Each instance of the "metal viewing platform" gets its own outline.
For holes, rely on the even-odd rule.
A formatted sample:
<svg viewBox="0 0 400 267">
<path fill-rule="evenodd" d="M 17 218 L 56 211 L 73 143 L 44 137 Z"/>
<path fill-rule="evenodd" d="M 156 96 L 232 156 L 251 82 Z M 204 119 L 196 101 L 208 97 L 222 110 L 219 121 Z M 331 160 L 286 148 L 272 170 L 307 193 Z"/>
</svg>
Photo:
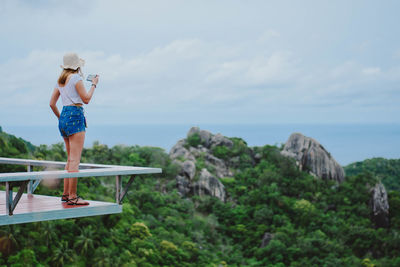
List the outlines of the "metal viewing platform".
<svg viewBox="0 0 400 267">
<path fill-rule="evenodd" d="M 65 168 L 66 162 L 44 161 L 26 159 L 0 158 L 0 164 L 4 164 L 23 165 L 27 166 L 27 172 L 11 173 L 0 173 L 0 183 L 5 183 L 6 191 L 0 191 L 0 225 L 4 225 L 33 222 L 51 220 L 73 218 L 118 213 L 122 212 L 122 201 L 126 194 L 136 175 L 145 174 L 155 174 L 163 172 L 160 168 L 137 167 L 125 166 L 80 163 L 78 172 L 69 172 L 65 170 L 58 170 L 33 172 L 31 167 L 36 166 L 56 168 Z M 57 197 L 38 195 L 32 194 L 43 179 L 53 179 L 93 177 L 103 177 L 105 176 L 114 176 L 116 179 L 116 203 L 96 201 L 88 201 L 90 204 L 86 206 L 74 206 L 68 205 Z M 122 176 L 131 176 L 124 188 L 122 185 Z M 18 188 L 18 192 L 13 192 L 13 188 Z M 28 193 L 24 193 L 26 189 Z"/>
</svg>

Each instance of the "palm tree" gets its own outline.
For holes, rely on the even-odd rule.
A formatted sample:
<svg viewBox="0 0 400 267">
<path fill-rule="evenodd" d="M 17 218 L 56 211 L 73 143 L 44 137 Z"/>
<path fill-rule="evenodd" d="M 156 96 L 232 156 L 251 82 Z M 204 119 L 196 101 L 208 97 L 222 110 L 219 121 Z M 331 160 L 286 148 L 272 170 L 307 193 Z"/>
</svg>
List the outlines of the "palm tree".
<svg viewBox="0 0 400 267">
<path fill-rule="evenodd" d="M 109 249 L 108 249 L 104 247 L 99 247 L 96 251 L 95 256 L 93 260 L 93 266 L 98 267 L 107 267 L 111 266 L 111 257 Z"/>
<path fill-rule="evenodd" d="M 113 243 L 119 246 L 119 245 L 123 245 L 129 242 L 129 236 L 123 233 L 122 230 L 116 228 L 112 228 L 110 231 L 110 236 Z"/>
<path fill-rule="evenodd" d="M 44 238 L 46 241 L 46 246 L 49 247 L 49 244 L 55 240 L 57 239 L 57 230 L 54 225 L 54 223 L 50 221 L 51 222 L 45 222 L 47 223 L 43 225 L 45 226 L 41 229 L 41 234 Z M 44 223 L 43 221 L 42 223 Z"/>
<path fill-rule="evenodd" d="M 59 245 L 54 251 L 53 257 L 52 258 L 52 262 L 57 266 L 64 266 L 67 262 L 71 262 L 73 259 L 73 252 L 68 246 L 68 242 L 66 241 L 61 241 Z"/>
<path fill-rule="evenodd" d="M 95 233 L 91 226 L 91 225 L 88 226 L 82 229 L 81 234 L 76 239 L 74 246 L 75 249 L 79 250 L 79 254 L 83 255 L 87 255 L 87 254 L 90 250 L 94 250 L 95 242 L 93 237 Z"/>
</svg>

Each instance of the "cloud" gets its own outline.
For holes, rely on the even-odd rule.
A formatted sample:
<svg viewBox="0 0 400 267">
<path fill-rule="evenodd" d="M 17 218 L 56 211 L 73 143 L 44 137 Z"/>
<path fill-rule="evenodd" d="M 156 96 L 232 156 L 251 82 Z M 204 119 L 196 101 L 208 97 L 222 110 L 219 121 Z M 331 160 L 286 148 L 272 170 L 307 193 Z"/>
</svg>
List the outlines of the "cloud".
<svg viewBox="0 0 400 267">
<path fill-rule="evenodd" d="M 115 114 L 121 113 L 127 117 L 138 112 L 167 113 L 187 112 L 196 113 L 206 113 L 211 111 L 224 114 L 228 112 L 242 112 L 250 108 L 259 100 L 262 104 L 279 105 L 279 98 L 285 97 L 284 91 L 290 89 L 289 84 L 297 82 L 299 72 L 296 59 L 290 51 L 276 51 L 262 50 L 257 53 L 253 52 L 251 42 L 236 44 L 228 44 L 197 39 L 175 40 L 164 45 L 159 45 L 148 51 L 131 56 L 101 51 L 76 51 L 87 61 L 83 70 L 85 74 L 98 73 L 101 79 L 89 108 L 99 111 L 98 119 L 104 111 L 103 106 Z M 5 90 L 0 90 L 0 104 L 3 108 L 24 110 L 35 109 L 39 106 L 46 107 L 60 71 L 59 67 L 64 51 L 34 50 L 24 57 L 14 58 L 0 64 L 0 70 L 5 74 L 0 79 L 0 83 L 5 85 Z M 103 122 L 111 119 L 105 116 Z M 209 118 L 207 114 L 204 118 Z"/>
<path fill-rule="evenodd" d="M 261 1 L 245 4 L 240 1 L 198 2 L 166 1 L 70 1 L 66 2 L 48 1 L 5 1 L 0 3 L 0 31 L 3 37 L 1 46 L 6 53 L 0 54 L 0 107 L 0 121 L 25 122 L 24 114 L 35 115 L 35 119 L 47 124 L 53 117 L 47 105 L 58 75 L 63 53 L 74 50 L 86 59 L 85 74 L 100 73 L 100 82 L 93 99 L 87 109 L 94 123 L 110 123 L 206 121 L 211 123 L 226 122 L 259 122 L 297 120 L 297 114 L 305 121 L 313 121 L 318 113 L 332 113 L 336 120 L 358 118 L 352 115 L 367 108 L 382 109 L 381 116 L 395 118 L 384 110 L 398 110 L 396 102 L 400 97 L 397 87 L 400 75 L 397 53 L 390 52 L 393 61 L 383 59 L 375 61 L 364 52 L 377 50 L 377 44 L 371 36 L 359 34 L 363 29 L 351 32 L 353 20 L 369 29 L 370 17 L 336 16 L 334 11 L 323 17 L 317 14 L 326 14 L 326 4 L 313 5 L 313 12 L 304 4 L 294 5 L 274 4 Z M 339 10 L 344 4 L 331 4 Z"/>
<path fill-rule="evenodd" d="M 257 40 L 257 42 L 258 42 L 265 45 L 265 44 L 269 45 L 267 44 L 273 43 L 276 39 L 280 37 L 282 35 L 277 31 L 272 29 L 268 29 L 270 30 L 267 30 L 262 33 L 261 34 Z"/>
<path fill-rule="evenodd" d="M 187 112 L 198 113 L 207 110 L 224 114 L 228 112 L 251 112 L 255 109 L 264 114 L 273 110 L 284 110 L 294 107 L 303 108 L 308 107 L 338 109 L 345 106 L 384 105 L 391 102 L 393 95 L 398 98 L 398 93 L 382 87 L 378 98 L 374 93 L 377 86 L 386 82 L 391 77 L 395 77 L 395 70 L 391 69 L 384 71 L 378 67 L 368 67 L 354 61 L 347 61 L 327 69 L 302 69 L 302 60 L 292 52 L 279 50 L 272 51 L 269 49 L 253 51 L 251 42 L 230 45 L 219 42 L 209 42 L 199 39 L 181 39 L 155 47 L 149 51 L 132 56 L 110 53 L 103 51 L 77 51 L 86 61 L 85 74 L 96 73 L 100 74 L 100 82 L 91 105 L 96 112 L 104 113 L 103 106 L 115 114 L 122 113 L 127 117 L 138 112 L 166 113 Z M 59 73 L 63 51 L 33 51 L 24 57 L 12 59 L 0 64 L 0 71 L 5 74 L 0 77 L 3 88 L 0 92 L 0 106 L 28 110 L 40 106 L 47 106 L 53 88 Z"/>
<path fill-rule="evenodd" d="M 368 67 L 370 68 L 366 68 L 362 69 L 362 73 L 366 75 L 376 75 L 381 73 L 381 69 L 378 67 Z"/>
<path fill-rule="evenodd" d="M 242 88 L 263 87 L 267 88 L 271 85 L 277 85 L 275 84 L 285 83 L 296 75 L 296 63 L 289 52 L 276 51 L 268 55 L 258 55 L 242 58 L 240 56 L 230 61 L 224 61 L 213 66 L 213 70 L 207 78 L 207 82 L 212 84 L 215 83 L 223 84 L 227 85 L 227 83 L 234 87 L 238 86 Z"/>
</svg>

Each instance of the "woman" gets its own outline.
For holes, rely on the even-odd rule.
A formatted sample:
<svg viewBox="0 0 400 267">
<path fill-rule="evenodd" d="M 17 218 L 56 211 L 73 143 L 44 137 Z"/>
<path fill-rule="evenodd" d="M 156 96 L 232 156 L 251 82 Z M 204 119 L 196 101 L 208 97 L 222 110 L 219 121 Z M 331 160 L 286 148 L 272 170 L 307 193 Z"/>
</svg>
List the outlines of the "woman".
<svg viewBox="0 0 400 267">
<path fill-rule="evenodd" d="M 84 144 L 86 121 L 84 114 L 83 104 L 88 104 L 92 97 L 98 82 L 98 75 L 93 80 L 89 92 L 86 91 L 82 79 L 82 74 L 81 69 L 85 62 L 84 60 L 80 59 L 76 53 L 66 53 L 63 58 L 62 72 L 54 89 L 50 102 L 50 106 L 56 116 L 59 120 L 59 129 L 64 140 L 68 156 L 68 160 L 65 169 L 69 172 L 78 172 L 82 149 Z M 77 178 L 64 178 L 64 189 L 61 201 L 65 201 L 70 205 L 88 205 L 89 203 L 81 198 L 77 195 Z M 60 114 L 56 104 L 61 94 L 63 108 Z"/>
</svg>

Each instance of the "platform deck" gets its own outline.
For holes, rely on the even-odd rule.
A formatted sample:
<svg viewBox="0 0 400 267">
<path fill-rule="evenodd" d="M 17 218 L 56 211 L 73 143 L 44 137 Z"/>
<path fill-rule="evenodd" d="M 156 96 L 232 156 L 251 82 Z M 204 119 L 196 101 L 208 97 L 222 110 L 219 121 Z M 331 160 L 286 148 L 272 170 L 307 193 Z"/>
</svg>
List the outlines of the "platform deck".
<svg viewBox="0 0 400 267">
<path fill-rule="evenodd" d="M 60 197 L 47 196 L 43 195 L 35 195 L 28 196 L 28 194 L 23 194 L 19 202 L 14 211 L 14 215 L 10 216 L 6 215 L 6 203 L 4 203 L 5 195 L 5 191 L 0 191 L 0 225 L 4 225 L 24 223 L 41 221 L 72 218 L 110 214 L 121 213 L 122 211 L 122 205 L 115 203 L 96 201 L 88 201 L 91 205 L 81 206 L 74 206 L 68 205 L 64 202 L 61 202 Z"/>
</svg>

